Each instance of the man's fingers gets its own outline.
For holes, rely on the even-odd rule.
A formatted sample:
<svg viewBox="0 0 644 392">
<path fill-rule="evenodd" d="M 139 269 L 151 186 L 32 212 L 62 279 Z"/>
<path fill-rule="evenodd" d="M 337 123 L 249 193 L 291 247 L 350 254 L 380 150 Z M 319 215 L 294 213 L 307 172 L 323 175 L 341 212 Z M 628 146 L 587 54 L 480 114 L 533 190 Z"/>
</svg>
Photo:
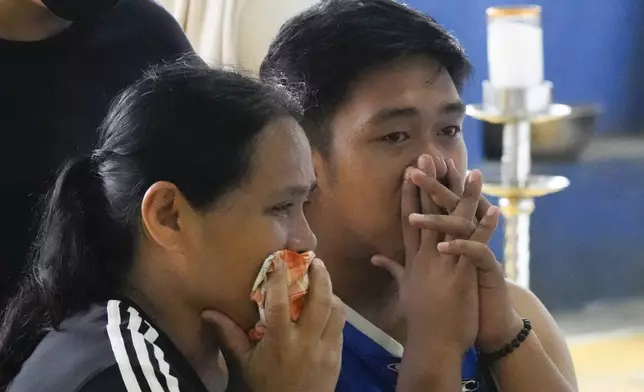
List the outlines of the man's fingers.
<svg viewBox="0 0 644 392">
<path fill-rule="evenodd" d="M 463 195 L 458 205 L 452 215 L 460 216 L 473 221 L 479 203 L 479 199 L 481 195 L 482 183 L 482 176 L 479 170 L 474 170 L 468 175 L 464 190 Z"/>
<path fill-rule="evenodd" d="M 487 245 L 497 226 L 499 215 L 499 209 L 493 206 L 488 209 L 488 213 L 482 218 L 473 234 L 466 240 L 461 239 L 443 242 L 437 245 L 437 248 L 441 254 L 450 255 L 459 257 L 459 270 L 467 270 L 473 264 L 476 268 L 485 273 L 493 279 L 503 281 L 504 277 L 503 268 L 497 261 L 495 256 Z M 481 282 L 481 276 L 479 276 L 479 285 Z"/>
<path fill-rule="evenodd" d="M 410 259 L 414 257 L 418 251 L 420 244 L 420 231 L 409 224 L 409 214 L 420 212 L 420 195 L 419 190 L 412 182 L 410 174 L 413 169 L 409 168 L 407 169 L 402 187 L 401 208 L 401 221 L 403 240 L 408 264 L 411 265 Z"/>
<path fill-rule="evenodd" d="M 381 255 L 374 255 L 371 259 L 372 264 L 379 267 L 386 269 L 395 279 L 400 285 L 403 280 L 405 272 L 405 267 L 393 260 L 385 256 Z"/>
<path fill-rule="evenodd" d="M 477 221 L 481 221 L 492 205 L 484 196 L 480 196 L 478 205 L 475 217 Z"/>
<path fill-rule="evenodd" d="M 467 176 L 467 180 L 463 190 L 461 199 L 457 206 L 450 215 L 461 217 L 469 221 L 473 221 L 478 204 L 478 200 L 480 196 L 481 188 L 481 174 L 478 170 L 474 170 Z M 451 235 L 447 235 L 444 241 L 452 241 L 455 237 Z M 470 238 L 469 237 L 459 237 L 462 238 Z M 460 177 L 456 181 L 460 181 Z M 452 171 L 456 170 L 454 167 Z"/>
<path fill-rule="evenodd" d="M 443 237 L 442 233 L 431 230 L 421 230 L 421 247 L 430 252 L 435 252 L 435 248 L 437 244 Z M 426 175 L 431 178 L 436 178 L 436 169 L 434 165 L 434 160 L 428 155 L 421 155 L 418 160 L 418 168 Z M 425 192 L 420 192 L 420 200 L 421 208 L 420 212 L 424 214 L 431 214 L 438 213 L 441 211 L 438 207 Z"/>
<path fill-rule="evenodd" d="M 434 164 L 434 160 L 428 155 L 421 155 L 418 160 L 418 169 L 426 175 L 431 178 L 436 179 L 436 169 Z M 423 192 L 420 193 L 421 208 L 421 212 L 425 214 L 434 213 L 436 208 L 436 206 L 428 195 Z"/>
<path fill-rule="evenodd" d="M 410 169 L 408 175 L 416 186 L 423 192 L 427 193 L 436 205 L 447 212 L 450 216 L 454 213 L 461 200 L 462 194 L 458 196 L 452 191 L 435 179 L 429 177 L 414 169 Z M 492 205 L 484 196 L 480 196 L 478 200 L 478 204 L 476 208 L 475 218 L 477 222 L 482 220 L 488 210 Z"/>
<path fill-rule="evenodd" d="M 452 237 L 461 238 L 470 238 L 477 228 L 472 222 L 472 221 L 462 217 L 442 215 L 433 215 L 411 214 L 409 218 L 410 224 L 419 229 L 438 231 Z"/>
<path fill-rule="evenodd" d="M 311 264 L 309 272 L 309 277 L 310 281 L 308 295 L 308 300 L 306 306 L 303 310 L 298 323 L 299 328 L 305 329 L 312 334 L 320 334 L 324 329 L 332 309 L 334 296 L 333 294 L 330 276 L 326 268 L 321 260 L 316 258 Z"/>
<path fill-rule="evenodd" d="M 477 228 L 474 232 L 469 238 L 470 240 L 486 244 L 489 242 L 498 225 L 500 214 L 498 207 L 494 206 L 490 206 L 487 211 L 478 224 Z"/>
<path fill-rule="evenodd" d="M 434 165 L 436 170 L 436 174 L 435 178 L 440 179 L 441 179 L 447 176 L 448 169 L 447 162 L 446 160 L 437 156 L 431 156 L 434 161 Z"/>
<path fill-rule="evenodd" d="M 456 167 L 455 162 L 451 159 L 446 160 L 447 172 L 447 181 L 450 192 L 451 190 L 459 199 L 463 194 L 464 188 L 463 179 L 461 174 Z"/>
<path fill-rule="evenodd" d="M 451 214 L 457 206 L 460 201 L 460 197 L 455 194 L 449 189 L 435 179 L 428 176 L 420 172 L 412 170 L 410 173 L 410 177 L 414 184 L 419 188 L 421 192 L 427 194 L 437 206 Z"/>
<path fill-rule="evenodd" d="M 485 272 L 498 272 L 499 264 L 495 256 L 486 244 L 469 240 L 458 239 L 448 242 L 442 242 L 437 245 L 437 248 L 441 254 L 466 257 L 471 262 L 479 269 Z"/>
<path fill-rule="evenodd" d="M 267 275 L 265 307 L 266 321 L 266 326 L 269 331 L 269 333 L 277 337 L 290 327 L 290 315 L 288 299 L 288 276 L 287 267 L 283 260 L 276 258 L 274 261 L 275 270 Z"/>
</svg>

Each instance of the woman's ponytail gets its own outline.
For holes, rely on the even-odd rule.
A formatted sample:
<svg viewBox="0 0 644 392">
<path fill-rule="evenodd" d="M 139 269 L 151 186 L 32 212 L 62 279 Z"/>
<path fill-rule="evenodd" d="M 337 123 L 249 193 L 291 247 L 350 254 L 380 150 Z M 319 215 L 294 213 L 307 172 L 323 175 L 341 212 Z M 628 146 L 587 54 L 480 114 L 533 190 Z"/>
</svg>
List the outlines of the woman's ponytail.
<svg viewBox="0 0 644 392">
<path fill-rule="evenodd" d="M 49 330 L 57 328 L 64 318 L 97 300 L 109 295 L 121 278 L 121 269 L 110 265 L 110 259 L 122 256 L 128 251 L 114 241 L 129 240 L 124 230 L 111 217 L 109 204 L 105 196 L 103 182 L 96 159 L 88 156 L 69 160 L 59 172 L 55 185 L 48 194 L 42 207 L 39 233 L 34 244 L 26 272 L 19 291 L 8 303 L 3 313 L 0 328 L 0 392 L 4 390 L 20 370 L 22 365 Z"/>
</svg>

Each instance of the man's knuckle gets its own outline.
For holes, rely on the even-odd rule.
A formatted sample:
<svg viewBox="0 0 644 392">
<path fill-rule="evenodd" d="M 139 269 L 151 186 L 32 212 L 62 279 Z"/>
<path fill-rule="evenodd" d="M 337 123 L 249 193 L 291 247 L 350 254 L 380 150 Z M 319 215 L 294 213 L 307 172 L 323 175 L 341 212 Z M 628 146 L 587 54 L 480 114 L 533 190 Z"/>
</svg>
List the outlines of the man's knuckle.
<svg viewBox="0 0 644 392">
<path fill-rule="evenodd" d="M 451 205 L 451 206 L 448 207 L 448 212 L 450 215 L 455 213 L 462 201 L 463 200 L 457 197 Z"/>
<path fill-rule="evenodd" d="M 494 229 L 496 225 L 492 222 L 484 220 L 482 220 L 479 224 L 478 226 L 484 229 L 488 230 L 492 230 Z"/>
</svg>

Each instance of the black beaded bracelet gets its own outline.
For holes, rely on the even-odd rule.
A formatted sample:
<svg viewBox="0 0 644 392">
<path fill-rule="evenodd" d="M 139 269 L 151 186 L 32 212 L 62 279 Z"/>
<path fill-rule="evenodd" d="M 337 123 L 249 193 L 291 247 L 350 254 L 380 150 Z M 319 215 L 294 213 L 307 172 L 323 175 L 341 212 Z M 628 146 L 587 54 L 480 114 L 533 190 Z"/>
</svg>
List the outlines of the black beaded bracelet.
<svg viewBox="0 0 644 392">
<path fill-rule="evenodd" d="M 528 336 L 532 329 L 531 322 L 527 319 L 523 319 L 523 328 L 513 340 L 502 348 L 494 352 L 490 353 L 480 353 L 481 359 L 489 364 L 498 361 L 498 360 L 507 356 L 516 350 Z"/>
</svg>

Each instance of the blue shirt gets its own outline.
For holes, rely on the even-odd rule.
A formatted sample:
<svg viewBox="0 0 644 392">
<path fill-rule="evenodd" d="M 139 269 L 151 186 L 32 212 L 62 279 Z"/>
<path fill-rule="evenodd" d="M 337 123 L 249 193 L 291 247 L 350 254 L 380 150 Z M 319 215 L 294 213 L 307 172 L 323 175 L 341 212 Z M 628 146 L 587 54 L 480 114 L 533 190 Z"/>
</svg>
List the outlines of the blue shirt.
<svg viewBox="0 0 644 392">
<path fill-rule="evenodd" d="M 403 354 L 403 346 L 351 309 L 347 309 L 347 322 L 343 332 L 344 338 L 342 366 L 335 392 L 394 392 L 397 382 L 398 370 Z M 479 367 L 478 355 L 476 349 L 472 348 L 464 356 L 462 368 L 462 392 L 492 392 L 492 390 L 485 387 Z"/>
</svg>

